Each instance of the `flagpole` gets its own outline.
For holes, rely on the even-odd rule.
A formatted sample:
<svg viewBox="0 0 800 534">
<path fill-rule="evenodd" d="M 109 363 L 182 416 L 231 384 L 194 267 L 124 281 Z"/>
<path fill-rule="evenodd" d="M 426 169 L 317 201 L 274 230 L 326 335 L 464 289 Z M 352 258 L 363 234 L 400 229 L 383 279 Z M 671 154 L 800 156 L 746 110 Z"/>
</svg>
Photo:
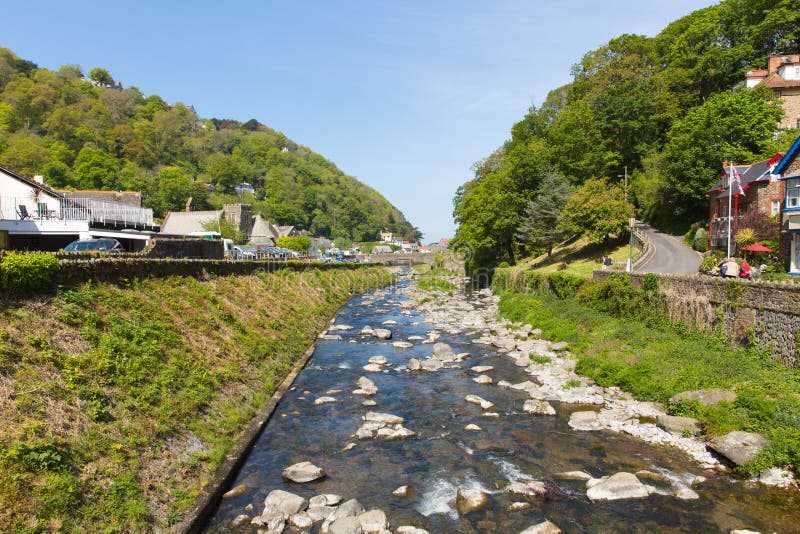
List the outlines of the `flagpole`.
<svg viewBox="0 0 800 534">
<path fill-rule="evenodd" d="M 729 194 L 728 209 L 727 216 L 728 214 L 727 227 L 727 258 L 731 258 L 731 204 L 733 181 L 733 166 L 732 162 L 729 162 Z"/>
</svg>

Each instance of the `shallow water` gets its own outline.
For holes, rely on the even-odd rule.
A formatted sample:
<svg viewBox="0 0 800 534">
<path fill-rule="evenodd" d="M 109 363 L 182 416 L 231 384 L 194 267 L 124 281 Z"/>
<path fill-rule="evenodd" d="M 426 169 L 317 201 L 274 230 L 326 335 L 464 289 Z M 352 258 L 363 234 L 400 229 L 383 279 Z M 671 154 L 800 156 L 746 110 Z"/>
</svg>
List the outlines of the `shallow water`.
<svg viewBox="0 0 800 534">
<path fill-rule="evenodd" d="M 271 490 L 282 489 L 308 497 L 321 493 L 338 493 L 346 499 L 356 498 L 367 508 L 384 509 L 392 526 L 415 525 L 433 533 L 516 532 L 548 518 L 565 532 L 727 532 L 740 527 L 765 532 L 800 532 L 800 492 L 757 487 L 732 477 L 704 472 L 678 450 L 653 447 L 623 435 L 606 432 L 578 432 L 567 427 L 569 413 L 586 407 L 554 404 L 557 417 L 523 414 L 526 392 L 473 383 L 472 365 L 492 365 L 491 378 L 515 383 L 529 379 L 522 369 L 490 347 L 472 344 L 468 335 L 442 336 L 439 341 L 450 344 L 456 353 L 469 352 L 472 356 L 457 369 L 444 369 L 434 373 L 407 373 L 403 367 L 410 357 L 427 358 L 433 346 L 418 344 L 408 349 L 393 349 L 391 343 L 357 335 L 364 324 L 382 328 L 381 322 L 391 319 L 399 324 L 390 326 L 394 341 L 425 334 L 432 329 L 417 313 L 408 316 L 401 314 L 404 296 L 385 290 L 354 298 L 337 313 L 336 323 L 352 325 L 354 330 L 342 332 L 343 341 L 320 341 L 312 358 L 281 401 L 232 486 L 246 484 L 249 489 L 239 497 L 223 500 L 206 528 L 207 532 L 230 532 L 230 521 L 243 512 L 252 516 L 262 511 L 264 498 Z M 643 480 L 658 487 L 660 492 L 645 499 L 595 503 L 588 502 L 583 482 L 553 479 L 553 474 L 582 469 L 597 477 L 642 469 L 659 472 L 671 480 L 666 483 Z M 399 441 L 350 439 L 368 410 L 404 416 L 404 425 L 419 435 Z M 531 507 L 523 511 L 507 512 L 510 503 L 526 499 L 500 491 L 510 481 L 544 480 L 552 489 L 550 499 L 530 499 Z M 312 484 L 293 484 L 280 479 L 283 468 L 306 459 L 326 469 L 327 478 Z M 455 494 L 459 487 L 480 488 L 490 494 L 490 505 L 461 518 L 455 510 Z M 362 407 L 363 397 L 350 394 L 359 376 L 367 376 L 378 386 L 374 407 Z M 701 499 L 684 502 L 672 496 L 673 490 L 687 485 L 698 474 L 709 480 L 693 487 Z M 463 401 L 471 393 L 494 402 L 500 419 L 483 418 L 481 408 Z M 383 355 L 390 361 L 387 372 L 369 374 L 361 369 L 373 355 Z M 315 407 L 314 400 L 338 388 L 338 402 Z M 409 497 L 393 497 L 390 492 L 406 484 L 412 489 Z M 236 529 L 240 532 L 257 531 L 248 522 Z M 471 422 L 483 428 L 481 432 L 463 430 Z M 375 298 L 375 306 L 362 306 L 365 298 Z M 345 452 L 343 447 L 353 441 L 358 445 Z M 253 504 L 254 512 L 243 511 L 248 504 Z"/>
</svg>

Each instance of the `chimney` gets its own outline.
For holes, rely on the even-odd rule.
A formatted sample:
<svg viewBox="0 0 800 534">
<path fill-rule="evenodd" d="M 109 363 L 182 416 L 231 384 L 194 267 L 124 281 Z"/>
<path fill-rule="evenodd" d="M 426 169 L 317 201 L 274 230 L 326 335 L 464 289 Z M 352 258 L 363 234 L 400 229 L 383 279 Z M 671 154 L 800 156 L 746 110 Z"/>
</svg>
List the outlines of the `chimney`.
<svg viewBox="0 0 800 534">
<path fill-rule="evenodd" d="M 776 73 L 782 62 L 782 56 L 770 56 L 768 60 L 768 74 Z"/>
<path fill-rule="evenodd" d="M 34 181 L 39 184 L 44 185 L 44 180 L 42 175 L 35 175 L 34 177 Z"/>
</svg>

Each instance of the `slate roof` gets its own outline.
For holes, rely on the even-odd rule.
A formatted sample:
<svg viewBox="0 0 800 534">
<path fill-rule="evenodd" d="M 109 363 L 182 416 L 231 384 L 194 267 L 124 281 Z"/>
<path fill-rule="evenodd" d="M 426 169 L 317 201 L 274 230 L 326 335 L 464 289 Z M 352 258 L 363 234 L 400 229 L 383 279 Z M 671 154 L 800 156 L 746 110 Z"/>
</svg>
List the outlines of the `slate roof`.
<svg viewBox="0 0 800 534">
<path fill-rule="evenodd" d="M 800 151 L 800 135 L 794 142 L 781 161 L 771 173 L 778 175 L 782 174 L 784 170 L 796 156 L 799 149 Z"/>
<path fill-rule="evenodd" d="M 775 157 L 748 165 L 734 165 L 734 167 L 741 177 L 740 180 L 745 193 L 752 183 L 770 181 L 770 167 L 775 161 L 776 156 Z M 723 176 L 717 184 L 713 188 L 708 191 L 708 195 L 715 195 L 714 198 L 727 198 L 730 189 L 726 186 L 727 180 L 728 166 L 722 172 Z"/>
<path fill-rule="evenodd" d="M 168 213 L 161 226 L 161 233 L 177 235 L 187 235 L 193 232 L 202 232 L 207 231 L 202 225 L 211 221 L 217 221 L 221 219 L 223 215 L 223 210 L 206 211 L 174 212 Z"/>
<path fill-rule="evenodd" d="M 65 197 L 60 193 L 48 186 L 35 181 L 34 179 L 29 178 L 10 168 L 0 165 L 0 171 L 38 190 L 43 191 L 57 198 L 62 199 Z"/>
</svg>

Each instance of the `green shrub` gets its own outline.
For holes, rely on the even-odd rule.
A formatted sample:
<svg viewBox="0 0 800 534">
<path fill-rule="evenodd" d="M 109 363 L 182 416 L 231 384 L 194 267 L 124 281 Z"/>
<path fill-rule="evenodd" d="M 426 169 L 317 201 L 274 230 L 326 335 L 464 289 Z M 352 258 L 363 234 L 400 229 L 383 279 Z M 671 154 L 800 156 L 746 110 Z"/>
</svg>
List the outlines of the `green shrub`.
<svg viewBox="0 0 800 534">
<path fill-rule="evenodd" d="M 724 257 L 724 252 L 720 251 L 714 251 L 703 259 L 698 269 L 702 273 L 713 275 L 718 275 L 719 271 L 718 267 L 720 263 Z"/>
<path fill-rule="evenodd" d="M 59 267 L 57 259 L 52 254 L 39 252 L 32 253 L 8 253 L 4 255 L 0 267 L 0 283 L 3 288 L 11 292 L 32 291 L 47 289 L 52 287 L 52 278 Z"/>
<path fill-rule="evenodd" d="M 688 231 L 684 234 L 683 239 L 683 243 L 688 246 L 692 246 L 695 239 L 695 235 L 698 228 L 693 224 Z"/>
<path fill-rule="evenodd" d="M 560 299 L 564 299 L 575 296 L 580 288 L 586 281 L 584 278 L 558 271 L 548 275 L 548 279 L 552 292 Z"/>
<path fill-rule="evenodd" d="M 508 268 L 509 266 L 508 262 L 504 261 L 503 261 L 498 264 L 498 268 Z"/>
<path fill-rule="evenodd" d="M 708 231 L 703 228 L 701 228 L 696 231 L 691 247 L 695 250 L 701 252 L 705 252 L 708 250 L 709 242 L 709 236 Z"/>
</svg>

